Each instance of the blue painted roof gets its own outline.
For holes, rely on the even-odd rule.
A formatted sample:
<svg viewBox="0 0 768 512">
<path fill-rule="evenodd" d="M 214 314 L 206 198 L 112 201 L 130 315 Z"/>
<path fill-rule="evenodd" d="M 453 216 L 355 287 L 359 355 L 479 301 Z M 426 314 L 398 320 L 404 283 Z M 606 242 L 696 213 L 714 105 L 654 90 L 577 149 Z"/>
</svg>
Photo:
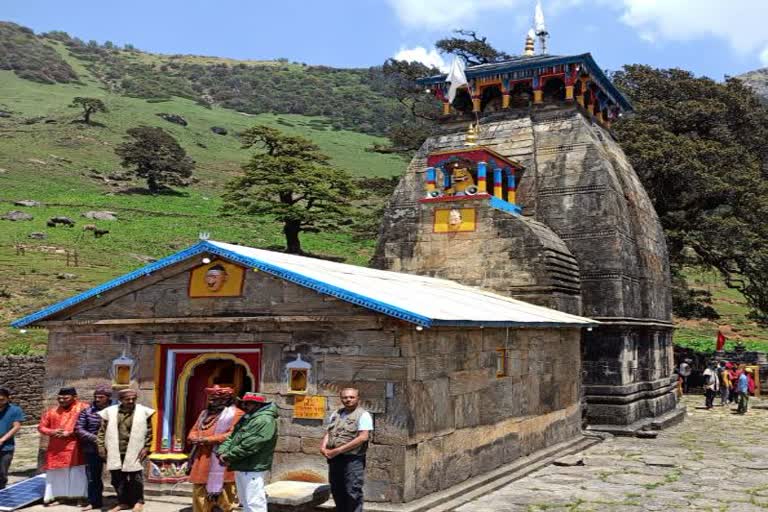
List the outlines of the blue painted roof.
<svg viewBox="0 0 768 512">
<path fill-rule="evenodd" d="M 601 89 L 625 111 L 632 111 L 633 107 L 629 101 L 608 78 L 595 61 L 590 52 L 578 55 L 568 56 L 542 55 L 528 56 L 517 56 L 501 62 L 482 64 L 466 67 L 465 74 L 468 79 L 482 78 L 511 73 L 528 71 L 548 66 L 554 66 L 572 64 L 582 64 L 590 73 Z M 425 85 L 443 83 L 448 75 L 441 74 L 419 79 L 418 83 Z"/>
<path fill-rule="evenodd" d="M 211 254 L 256 269 L 327 295 L 406 321 L 423 326 L 453 325 L 516 326 L 565 326 L 578 327 L 598 323 L 593 320 L 538 306 L 446 280 L 368 268 L 212 241 L 201 241 L 196 245 L 96 287 L 78 295 L 15 321 L 11 325 L 18 328 L 33 324 L 136 279 L 201 254 Z"/>
</svg>

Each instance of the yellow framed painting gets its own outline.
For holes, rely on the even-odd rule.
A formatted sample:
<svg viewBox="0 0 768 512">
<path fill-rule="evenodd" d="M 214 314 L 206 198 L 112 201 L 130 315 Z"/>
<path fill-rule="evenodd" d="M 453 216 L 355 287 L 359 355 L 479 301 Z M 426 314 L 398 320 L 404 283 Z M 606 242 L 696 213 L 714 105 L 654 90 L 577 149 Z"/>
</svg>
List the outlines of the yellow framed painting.
<svg viewBox="0 0 768 512">
<path fill-rule="evenodd" d="M 237 297 L 242 296 L 244 282 L 245 272 L 244 268 L 234 264 L 220 260 L 215 260 L 210 263 L 197 267 L 190 272 L 189 291 L 189 297 L 193 298 L 214 297 Z"/>
<path fill-rule="evenodd" d="M 436 208 L 434 211 L 434 216 L 433 233 L 444 233 L 467 232 L 475 231 L 476 227 L 476 210 L 473 208 Z"/>
</svg>

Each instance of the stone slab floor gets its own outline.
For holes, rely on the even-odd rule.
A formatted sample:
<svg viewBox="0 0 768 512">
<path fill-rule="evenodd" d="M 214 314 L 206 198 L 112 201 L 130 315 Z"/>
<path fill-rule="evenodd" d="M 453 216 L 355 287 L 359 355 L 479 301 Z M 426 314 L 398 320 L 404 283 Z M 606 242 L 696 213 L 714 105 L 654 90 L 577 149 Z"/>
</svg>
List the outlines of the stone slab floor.
<svg viewBox="0 0 768 512">
<path fill-rule="evenodd" d="M 616 437 L 591 447 L 578 455 L 583 461 L 583 466 L 548 466 L 481 498 L 457 508 L 456 512 L 554 512 L 619 511 L 624 512 L 657 511 L 732 511 L 737 512 L 768 511 L 768 410 L 753 408 L 744 416 L 734 414 L 729 407 L 703 408 L 704 396 L 688 395 L 683 399 L 689 410 L 684 422 L 663 432 L 655 439 Z M 768 408 L 768 399 L 761 403 L 753 399 L 751 404 Z"/>
<path fill-rule="evenodd" d="M 757 406 L 744 416 L 734 415 L 729 407 L 717 407 L 708 411 L 703 409 L 703 396 L 685 396 L 688 413 L 684 423 L 661 433 L 656 439 L 614 437 L 568 459 L 582 459 L 584 465 L 567 467 L 551 465 L 456 509 L 456 512 L 594 512 L 687 511 L 725 511 L 732 512 L 768 511 L 768 400 L 751 402 Z M 188 499 L 168 496 L 148 500 L 145 510 L 149 512 L 176 512 L 190 510 Z M 75 512 L 78 508 L 62 506 L 45 509 L 41 506 L 33 506 L 26 511 Z M 18 468 L 27 466 L 34 461 L 20 459 L 13 464 Z M 23 451 L 31 456 L 33 449 Z"/>
</svg>

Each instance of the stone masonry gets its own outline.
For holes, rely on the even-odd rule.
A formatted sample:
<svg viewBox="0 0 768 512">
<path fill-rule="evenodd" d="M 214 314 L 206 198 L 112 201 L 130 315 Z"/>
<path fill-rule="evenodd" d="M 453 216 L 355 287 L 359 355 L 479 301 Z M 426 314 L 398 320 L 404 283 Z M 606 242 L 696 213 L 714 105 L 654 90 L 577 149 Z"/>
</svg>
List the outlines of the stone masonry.
<svg viewBox="0 0 768 512">
<path fill-rule="evenodd" d="M 20 406 L 25 413 L 27 425 L 38 424 L 43 408 L 43 389 L 45 377 L 45 368 L 46 360 L 45 356 L 22 356 L 9 355 L 0 357 L 0 387 L 7 387 L 12 393 L 11 401 Z"/>
<path fill-rule="evenodd" d="M 466 124 L 444 124 L 438 134 L 428 139 L 415 156 L 392 197 L 383 220 L 373 266 L 444 277 L 599 320 L 603 325 L 585 334 L 582 349 L 587 420 L 598 428 L 630 433 L 650 424 L 658 425 L 681 418 L 673 391 L 672 332 L 668 258 L 663 231 L 652 205 L 633 168 L 610 133 L 592 122 L 577 105 L 556 104 L 487 115 L 481 121 L 477 144 L 525 166 L 517 190 L 517 203 L 524 210 L 517 223 L 497 220 L 514 214 L 498 211 L 480 217 L 495 218 L 472 234 L 456 233 L 437 242 L 431 232 L 431 217 L 423 211 L 429 206 L 418 201 L 424 197 L 426 160 L 429 153 L 464 148 Z M 544 233 L 526 237 L 524 226 L 532 220 L 546 230 L 547 243 L 530 243 Z M 553 248 L 557 248 L 557 268 L 546 267 Z M 554 275 L 568 280 L 569 287 L 551 286 Z"/>
</svg>

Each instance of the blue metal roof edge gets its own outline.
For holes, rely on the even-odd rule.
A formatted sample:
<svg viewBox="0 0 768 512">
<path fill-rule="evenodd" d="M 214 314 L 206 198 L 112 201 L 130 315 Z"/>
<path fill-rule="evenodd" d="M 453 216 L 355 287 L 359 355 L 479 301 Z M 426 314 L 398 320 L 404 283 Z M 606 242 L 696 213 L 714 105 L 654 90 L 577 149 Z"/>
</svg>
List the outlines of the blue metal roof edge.
<svg viewBox="0 0 768 512">
<path fill-rule="evenodd" d="M 202 241 L 183 251 L 176 253 L 65 300 L 26 316 L 11 323 L 11 327 L 21 328 L 87 300 L 119 286 L 204 252 L 209 252 L 258 269 L 297 284 L 340 299 L 396 318 L 427 327 L 431 325 L 432 320 L 421 315 L 321 282 L 271 264 L 230 251 L 206 241 Z"/>
<path fill-rule="evenodd" d="M 299 285 L 381 313 L 416 324 L 428 327 L 432 325 L 432 319 L 395 306 L 390 305 L 338 287 L 313 279 L 292 271 L 286 270 L 276 265 L 264 262 L 255 258 L 247 257 L 206 242 L 206 246 L 209 252 L 258 269 Z"/>
<path fill-rule="evenodd" d="M 109 281 L 89 290 L 19 319 L 11 322 L 10 326 L 16 328 L 24 327 L 46 317 L 64 310 L 86 300 L 97 296 L 114 288 L 179 262 L 206 251 L 208 246 L 204 241 L 199 243 L 183 251 L 176 253 Z"/>
<path fill-rule="evenodd" d="M 627 111 L 633 111 L 634 109 L 631 103 L 608 78 L 602 70 L 597 64 L 590 52 L 572 56 L 566 56 L 558 58 L 553 57 L 550 61 L 535 60 L 528 63 L 520 60 L 520 64 L 510 63 L 510 68 L 514 68 L 516 72 L 543 66 L 554 66 L 574 63 L 584 60 L 602 87 L 607 90 L 613 95 L 615 100 Z M 476 78 L 505 73 L 502 63 L 498 63 L 500 67 L 486 70 L 479 70 L 473 73 L 472 68 L 466 68 L 466 74 L 467 78 Z M 417 79 L 416 82 L 422 85 L 437 84 L 445 81 L 447 74 L 438 75 Z"/>
</svg>

